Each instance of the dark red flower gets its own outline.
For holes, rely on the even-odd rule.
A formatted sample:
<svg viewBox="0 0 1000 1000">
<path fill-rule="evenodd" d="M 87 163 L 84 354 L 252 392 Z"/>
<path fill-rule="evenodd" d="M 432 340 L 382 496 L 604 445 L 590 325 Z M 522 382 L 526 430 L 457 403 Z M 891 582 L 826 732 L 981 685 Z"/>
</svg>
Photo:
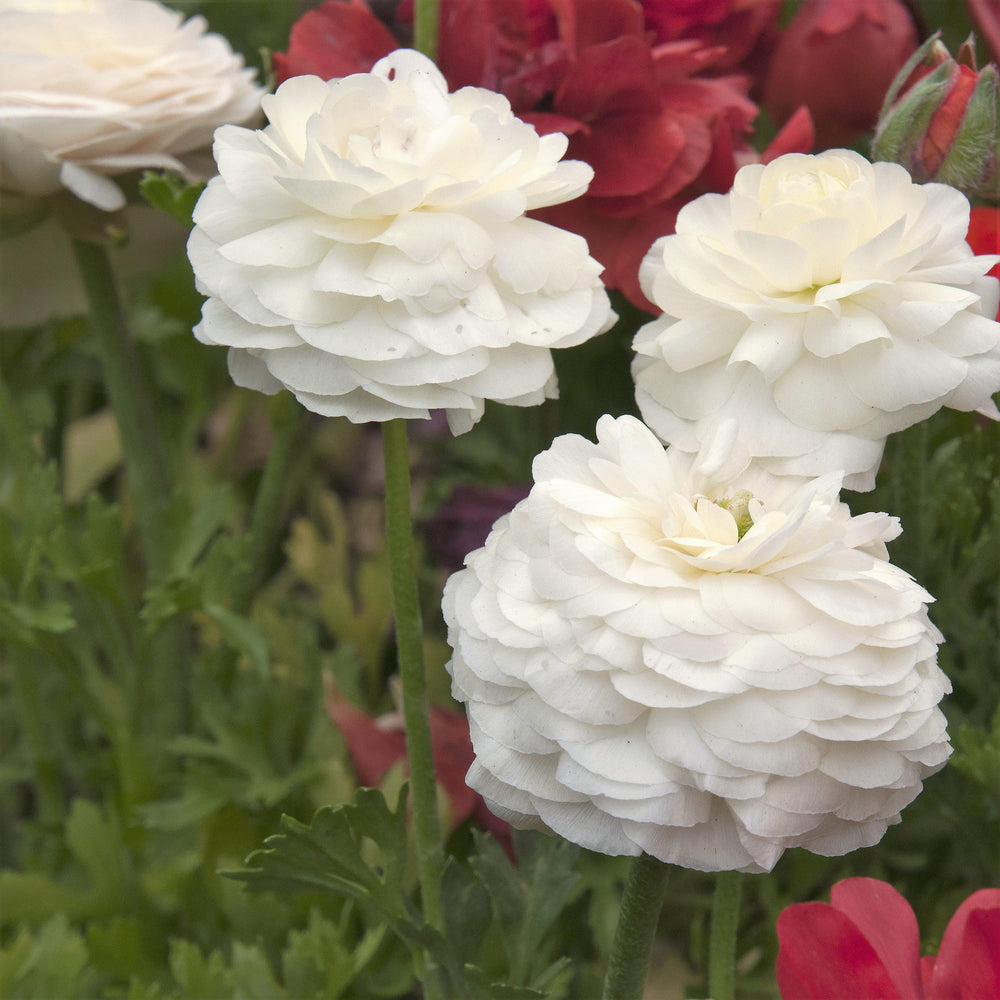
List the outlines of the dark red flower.
<svg viewBox="0 0 1000 1000">
<path fill-rule="evenodd" d="M 1000 255 L 1000 208 L 985 206 L 981 206 L 971 209 L 967 241 L 975 253 L 981 255 L 995 254 Z M 1000 262 L 987 273 L 1000 279 Z M 996 318 L 1000 321 L 1000 309 Z"/>
<path fill-rule="evenodd" d="M 465 776 L 474 758 L 467 719 L 463 714 L 432 705 L 430 712 L 431 741 L 437 782 L 449 798 L 452 826 L 457 826 L 473 815 L 485 829 L 493 833 L 510 854 L 510 826 L 490 813 L 481 797 L 465 783 Z M 397 762 L 406 760 L 406 743 L 401 714 L 373 718 L 344 698 L 332 682 L 326 684 L 325 701 L 327 710 L 344 737 L 357 776 L 362 785 L 376 787 L 389 769 Z"/>
<path fill-rule="evenodd" d="M 837 883 L 831 891 L 831 903 L 806 903 L 789 905 L 778 918 L 779 953 L 777 963 L 777 978 L 782 1000 L 834 1000 L 838 998 L 876 1000 L 978 1000 L 1000 996 L 1000 889 L 983 889 L 972 894 L 960 906 L 947 926 L 937 957 L 920 958 L 919 928 L 913 912 L 906 900 L 887 883 L 868 878 L 851 878 Z"/>
<path fill-rule="evenodd" d="M 771 58 L 764 86 L 764 102 L 776 122 L 783 123 L 801 103 L 808 107 L 815 123 L 818 143 L 822 148 L 849 144 L 874 125 L 884 97 L 894 77 L 918 45 L 913 20 L 903 0 L 806 0 L 777 44 Z"/>
</svg>

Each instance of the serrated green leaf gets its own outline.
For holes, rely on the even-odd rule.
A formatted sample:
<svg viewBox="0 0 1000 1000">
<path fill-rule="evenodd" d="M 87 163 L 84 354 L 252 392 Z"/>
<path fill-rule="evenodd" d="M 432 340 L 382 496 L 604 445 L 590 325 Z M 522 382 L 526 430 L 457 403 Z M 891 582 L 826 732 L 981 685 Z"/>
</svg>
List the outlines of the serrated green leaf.
<svg viewBox="0 0 1000 1000">
<path fill-rule="evenodd" d="M 373 904 L 389 918 L 396 920 L 407 916 L 400 887 L 406 857 L 406 787 L 401 790 L 395 812 L 389 809 L 381 792 L 375 789 L 358 789 L 354 803 L 319 809 L 308 826 L 287 815 L 282 817 L 282 833 L 266 839 L 264 848 L 249 855 L 246 871 L 225 873 L 255 890 L 287 891 L 291 890 L 328 891 L 369 906 Z M 382 862 L 380 869 L 371 868 L 362 854 L 362 842 L 367 838 L 381 850 Z"/>
<path fill-rule="evenodd" d="M 541 964 L 547 960 L 547 952 L 541 945 L 553 924 L 578 891 L 578 878 L 572 867 L 580 849 L 562 839 L 533 833 L 515 832 L 514 846 L 520 864 L 515 868 L 494 839 L 486 834 L 475 831 L 477 853 L 471 859 L 472 866 L 492 897 L 495 911 L 502 927 L 502 935 L 510 966 L 510 983 L 527 986 L 535 977 Z"/>
<path fill-rule="evenodd" d="M 17 602 L 0 598 L 0 620 L 6 619 L 10 626 L 58 634 L 71 630 L 76 624 L 69 604 L 60 600 L 53 600 L 43 603 Z"/>
</svg>

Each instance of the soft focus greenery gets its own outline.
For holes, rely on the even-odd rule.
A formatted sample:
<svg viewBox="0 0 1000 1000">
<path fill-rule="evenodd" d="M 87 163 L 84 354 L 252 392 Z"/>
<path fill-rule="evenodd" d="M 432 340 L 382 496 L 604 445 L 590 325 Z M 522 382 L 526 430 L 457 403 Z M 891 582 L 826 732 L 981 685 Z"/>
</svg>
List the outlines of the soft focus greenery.
<svg viewBox="0 0 1000 1000">
<path fill-rule="evenodd" d="M 325 680 L 372 715 L 394 711 L 391 611 L 382 539 L 380 430 L 314 417 L 231 385 L 223 350 L 205 348 L 190 335 L 201 305 L 181 249 L 157 270 L 127 284 L 129 324 L 157 395 L 157 420 L 170 449 L 162 537 L 168 565 L 147 579 L 114 423 L 86 320 L 75 316 L 1 332 L 0 363 L 0 996 L 14 1000 L 243 1000 L 325 1000 L 403 996 L 414 990 L 421 948 L 437 956 L 459 996 L 597 998 L 629 859 L 605 858 L 540 835 L 516 836 L 517 867 L 491 836 L 466 824 L 451 835 L 444 888 L 448 941 L 424 923 L 414 905 L 416 874 L 398 766 L 384 780 L 384 792 L 359 793 L 343 740 L 324 707 Z M 889 510 L 905 528 L 890 554 L 938 598 L 930 613 L 947 638 L 940 660 L 955 688 L 944 704 L 956 753 L 878 846 L 835 860 L 791 850 L 771 875 L 744 878 L 737 967 L 740 998 L 774 998 L 775 918 L 791 902 L 824 898 L 834 881 L 854 873 L 889 879 L 913 904 L 930 950 L 959 902 L 978 887 L 1000 884 L 1000 572 L 1000 426 L 949 412 L 890 440 L 874 494 L 846 496 L 854 511 Z M 558 356 L 562 399 L 529 411 L 492 406 L 473 432 L 456 440 L 434 427 L 412 428 L 416 516 L 424 520 L 459 481 L 493 485 L 530 480 L 530 460 L 560 432 L 592 433 L 599 414 L 634 412 L 628 343 L 643 315 L 616 298 L 622 320 L 611 333 Z M 678 869 L 672 871 L 649 981 L 658 996 L 704 996 L 713 877 Z M 244 3 L 175 3 L 186 14 L 200 9 L 257 66 L 260 46 L 282 47 L 300 5 L 252 0 Z M 444 574 L 419 550 L 431 701 L 449 707 L 445 638 L 438 605 Z M 263 525 L 253 518 L 269 452 L 285 433 L 286 462 Z M 184 218 L 194 195 L 154 180 L 144 192 L 157 207 Z"/>
</svg>

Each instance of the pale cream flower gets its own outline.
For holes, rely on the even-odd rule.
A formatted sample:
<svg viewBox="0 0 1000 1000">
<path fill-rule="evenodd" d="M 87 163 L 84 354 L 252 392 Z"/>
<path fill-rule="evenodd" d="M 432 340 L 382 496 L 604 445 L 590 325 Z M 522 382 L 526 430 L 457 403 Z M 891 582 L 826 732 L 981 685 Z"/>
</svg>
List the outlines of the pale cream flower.
<svg viewBox="0 0 1000 1000">
<path fill-rule="evenodd" d="M 563 436 L 535 460 L 533 492 L 496 524 L 486 543 L 446 585 L 443 607 L 452 649 L 453 694 L 467 706 L 476 758 L 467 779 L 495 813 L 518 827 L 546 828 L 589 849 L 611 854 L 649 855 L 699 870 L 769 870 L 789 846 L 834 856 L 875 843 L 951 752 L 938 702 L 951 685 L 935 663 L 940 635 L 927 618 L 928 593 L 888 560 L 884 543 L 899 532 L 897 520 L 881 513 L 854 517 L 838 499 L 839 473 L 810 482 L 776 479 L 751 464 L 729 421 L 697 457 L 662 447 L 651 431 L 635 419 L 602 417 L 595 444 L 576 436 Z"/>
<path fill-rule="evenodd" d="M 126 199 L 113 176 L 142 168 L 186 170 L 182 157 L 209 145 L 216 127 L 227 122 L 246 122 L 258 112 L 262 90 L 253 83 L 253 74 L 219 34 L 206 33 L 206 22 L 200 15 L 182 23 L 182 16 L 152 0 L 0 0 L 0 189 L 22 195 L 48 195 L 65 188 L 83 200 L 107 212 L 123 208 Z"/>
<path fill-rule="evenodd" d="M 431 409 L 445 409 L 454 432 L 468 430 L 482 415 L 484 399 L 531 406 L 556 393 L 551 348 L 576 345 L 610 326 L 614 317 L 599 277 L 601 269 L 580 237 L 524 216 L 526 211 L 574 198 L 585 191 L 593 170 L 583 162 L 559 162 L 568 142 L 562 134 L 542 136 L 512 115 L 508 101 L 496 93 L 468 86 L 451 95 L 435 65 L 415 51 L 397 50 L 376 64 L 372 71 L 327 82 L 311 76 L 289 78 L 263 105 L 270 124 L 259 133 L 231 127 L 218 131 L 215 148 L 219 171 L 197 204 L 189 251 L 200 291 L 208 297 L 196 335 L 205 342 L 230 346 L 229 369 L 236 383 L 270 393 L 288 387 L 305 407 L 328 416 L 344 415 L 355 422 L 427 417 Z"/>
<path fill-rule="evenodd" d="M 1000 388 L 1000 323 L 995 322 L 999 292 L 997 279 L 983 276 L 998 258 L 975 256 L 965 241 L 970 207 L 962 193 L 941 184 L 915 185 L 902 166 L 868 162 L 853 151 L 833 150 L 815 156 L 791 154 L 740 169 L 729 195 L 705 194 L 680 210 L 674 235 L 663 237 L 650 249 L 639 274 L 646 295 L 665 312 L 637 332 L 633 370 L 642 417 L 664 441 L 693 453 L 721 419 L 736 418 L 751 452 L 777 474 L 817 475 L 833 468 L 846 470 L 845 487 L 871 489 L 887 435 L 930 416 L 942 406 L 1000 416 L 990 396 Z"/>
</svg>

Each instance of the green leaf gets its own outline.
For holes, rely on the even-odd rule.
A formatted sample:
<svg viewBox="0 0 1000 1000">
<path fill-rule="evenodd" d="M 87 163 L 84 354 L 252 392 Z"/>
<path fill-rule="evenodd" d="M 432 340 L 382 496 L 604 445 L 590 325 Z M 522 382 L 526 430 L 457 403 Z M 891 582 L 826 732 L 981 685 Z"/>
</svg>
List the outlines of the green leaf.
<svg viewBox="0 0 1000 1000">
<path fill-rule="evenodd" d="M 530 985 L 536 979 L 547 956 L 543 940 L 562 912 L 577 893 L 579 879 L 572 868 L 580 849 L 562 839 L 538 834 L 515 832 L 514 843 L 519 865 L 515 868 L 495 840 L 489 835 L 475 831 L 477 853 L 471 859 L 472 866 L 490 893 L 496 915 L 500 923 L 510 966 L 509 982 L 516 985 Z"/>
<path fill-rule="evenodd" d="M 375 905 L 387 917 L 398 920 L 407 916 L 400 886 L 406 861 L 406 786 L 400 792 L 395 811 L 391 812 L 380 790 L 362 788 L 357 790 L 354 804 L 320 808 L 307 826 L 287 815 L 282 817 L 283 833 L 267 838 L 266 847 L 248 856 L 246 870 L 227 874 L 246 883 L 251 889 L 284 891 L 293 890 L 324 891 L 351 898 L 365 905 Z M 370 866 L 361 852 L 365 840 L 372 842 L 381 852 L 381 864 L 377 869 Z"/>
<path fill-rule="evenodd" d="M 490 894 L 482 883 L 473 879 L 466 870 L 452 858 L 448 858 L 442 881 L 442 906 L 445 915 L 447 938 L 453 950 L 467 960 L 479 960 L 485 935 L 492 917 Z"/>
<path fill-rule="evenodd" d="M 270 660 L 268 639 L 262 630 L 254 622 L 215 603 L 204 605 L 204 612 L 219 628 L 227 642 L 245 656 L 260 676 L 265 678 L 268 674 Z"/>
<path fill-rule="evenodd" d="M 185 226 L 191 226 L 194 207 L 205 186 L 204 182 L 189 184 L 177 175 L 169 172 L 157 172 L 146 170 L 139 183 L 140 194 L 149 205 L 168 214 Z"/>
<path fill-rule="evenodd" d="M 72 929 L 66 916 L 58 915 L 49 920 L 36 935 L 23 929 L 10 946 L 0 951 L 0 995 L 6 1000 L 86 1000 L 97 996 L 95 971 L 88 967 L 88 952 L 81 935 Z"/>
</svg>

